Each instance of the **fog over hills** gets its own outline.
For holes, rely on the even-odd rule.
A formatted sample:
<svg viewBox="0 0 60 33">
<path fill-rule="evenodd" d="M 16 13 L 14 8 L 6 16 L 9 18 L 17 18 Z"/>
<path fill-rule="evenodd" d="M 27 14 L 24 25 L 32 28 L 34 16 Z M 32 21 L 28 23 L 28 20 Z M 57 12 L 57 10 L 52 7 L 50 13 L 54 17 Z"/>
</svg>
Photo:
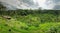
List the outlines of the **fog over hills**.
<svg viewBox="0 0 60 33">
<path fill-rule="evenodd" d="M 5 6 L 6 6 L 7 9 L 12 9 L 10 10 L 17 9 L 31 9 L 29 8 L 35 9 L 41 7 L 43 9 L 52 9 L 59 10 L 60 8 L 60 0 L 0 0 L 1 3 Z"/>
</svg>

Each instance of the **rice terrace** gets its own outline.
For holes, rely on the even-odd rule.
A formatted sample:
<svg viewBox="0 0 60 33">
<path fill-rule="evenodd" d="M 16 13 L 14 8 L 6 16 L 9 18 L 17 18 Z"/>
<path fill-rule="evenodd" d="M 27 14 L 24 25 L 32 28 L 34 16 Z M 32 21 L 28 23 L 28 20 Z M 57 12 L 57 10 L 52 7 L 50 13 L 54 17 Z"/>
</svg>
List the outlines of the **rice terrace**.
<svg viewBox="0 0 60 33">
<path fill-rule="evenodd" d="M 46 9 L 40 9 L 42 8 L 34 9 L 17 9 L 11 10 L 7 5 L 8 9 L 4 6 L 1 4 L 0 5 L 0 33 L 60 33 L 60 10 Z M 10 2 L 9 4 L 11 4 Z M 3 0 L 0 0 L 1 1 Z M 24 4 L 25 4 L 25 3 L 24 2 Z M 29 4 L 30 4 L 30 3 L 29 2 Z M 12 7 L 12 9 L 13 9 L 13 8 Z"/>
</svg>

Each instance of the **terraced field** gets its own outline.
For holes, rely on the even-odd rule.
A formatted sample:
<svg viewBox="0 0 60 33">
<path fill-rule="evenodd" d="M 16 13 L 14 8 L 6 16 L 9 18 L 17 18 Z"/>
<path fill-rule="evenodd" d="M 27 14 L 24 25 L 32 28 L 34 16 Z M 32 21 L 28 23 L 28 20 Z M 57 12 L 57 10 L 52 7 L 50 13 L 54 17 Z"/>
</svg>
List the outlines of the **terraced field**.
<svg viewBox="0 0 60 33">
<path fill-rule="evenodd" d="M 52 14 L 30 14 L 26 16 L 19 16 L 21 15 L 16 16 L 18 15 L 11 16 L 10 15 L 11 19 L 3 18 L 5 17 L 0 16 L 0 33 L 60 33 L 60 22 L 57 22 L 56 20 L 56 16 Z M 59 17 L 60 17 L 60 16 L 59 15 Z"/>
</svg>

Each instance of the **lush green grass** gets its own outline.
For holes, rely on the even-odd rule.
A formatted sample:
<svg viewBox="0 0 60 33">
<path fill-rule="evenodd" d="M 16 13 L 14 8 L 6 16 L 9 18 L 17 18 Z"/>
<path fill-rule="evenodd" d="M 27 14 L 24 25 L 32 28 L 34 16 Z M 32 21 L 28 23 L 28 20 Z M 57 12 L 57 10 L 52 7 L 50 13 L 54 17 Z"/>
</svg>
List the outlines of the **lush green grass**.
<svg viewBox="0 0 60 33">
<path fill-rule="evenodd" d="M 56 20 L 55 22 L 56 16 L 52 14 L 30 14 L 26 16 L 15 15 L 10 17 L 13 19 L 9 20 L 0 16 L 0 33 L 59 33 L 60 31 L 60 22 L 56 22 Z M 41 20 L 42 20 L 42 21 L 41 22 Z"/>
</svg>

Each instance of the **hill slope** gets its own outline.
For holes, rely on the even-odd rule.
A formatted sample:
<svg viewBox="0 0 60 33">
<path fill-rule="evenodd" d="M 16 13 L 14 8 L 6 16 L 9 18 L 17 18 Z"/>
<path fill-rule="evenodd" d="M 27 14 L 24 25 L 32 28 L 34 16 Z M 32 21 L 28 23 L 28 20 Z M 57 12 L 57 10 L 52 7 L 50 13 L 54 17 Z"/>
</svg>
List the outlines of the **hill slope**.
<svg viewBox="0 0 60 33">
<path fill-rule="evenodd" d="M 16 15 L 17 14 L 13 15 L 11 12 L 12 16 L 8 14 L 11 17 L 11 19 L 7 19 L 7 18 L 1 16 L 1 13 L 0 13 L 0 33 L 59 33 L 60 32 L 60 22 L 59 21 L 60 21 L 60 16 L 58 16 L 58 18 L 57 18 L 57 15 L 51 14 L 51 13 L 38 13 L 36 12 L 36 13 L 29 14 L 25 16 L 25 15 Z M 7 14 L 4 14 L 4 10 L 2 14 L 3 14 L 3 16 L 7 16 Z M 0 11 L 1 12 L 1 11 Z M 5 11 L 6 12 L 6 11 Z M 35 11 L 34 11 L 35 12 Z M 58 19 L 58 20 L 57 19 Z"/>
</svg>

